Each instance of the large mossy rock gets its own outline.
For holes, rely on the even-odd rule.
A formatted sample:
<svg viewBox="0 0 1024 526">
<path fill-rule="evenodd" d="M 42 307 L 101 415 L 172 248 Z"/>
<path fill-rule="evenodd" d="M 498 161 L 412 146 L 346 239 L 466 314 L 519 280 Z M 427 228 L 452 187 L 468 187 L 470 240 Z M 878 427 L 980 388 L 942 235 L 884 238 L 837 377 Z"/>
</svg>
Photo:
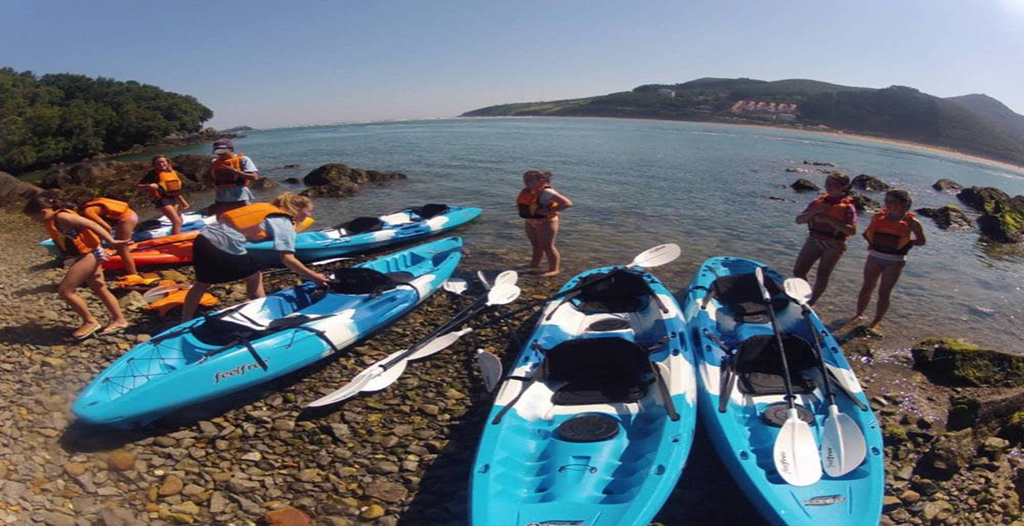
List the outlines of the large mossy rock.
<svg viewBox="0 0 1024 526">
<path fill-rule="evenodd" d="M 923 372 L 932 382 L 944 385 L 982 387 L 1012 387 L 1024 385 L 1024 355 L 979 347 L 959 339 L 951 339 L 939 338 L 922 340 L 911 350 L 915 368 Z"/>
<path fill-rule="evenodd" d="M 962 230 L 966 230 L 973 227 L 973 223 L 969 217 L 958 207 L 954 205 L 946 205 L 940 208 L 919 208 L 914 211 L 919 215 L 931 218 L 940 229 Z"/>
<path fill-rule="evenodd" d="M 876 192 L 881 191 L 885 191 L 889 189 L 890 185 L 873 176 L 865 174 L 861 174 L 852 179 L 852 185 L 856 188 L 863 190 Z"/>
<path fill-rule="evenodd" d="M 980 187 L 974 186 L 961 191 L 957 196 L 962 202 L 975 209 L 981 211 L 982 215 L 978 219 L 978 224 L 983 236 L 989 240 L 1002 243 L 1015 243 L 1024 241 L 1024 196 L 1020 195 L 1012 197 L 998 189 L 990 187 Z"/>
<path fill-rule="evenodd" d="M 128 202 L 136 210 L 150 205 L 151 199 L 148 193 L 140 190 L 135 186 L 151 169 L 151 162 L 123 162 L 107 160 L 92 160 L 68 165 L 57 165 L 44 175 L 41 185 L 44 189 L 58 190 L 64 199 L 74 203 L 101 196 Z M 187 154 L 174 157 L 170 160 L 175 169 L 184 176 L 183 183 L 186 194 L 203 190 L 204 186 L 202 182 L 208 173 L 211 157 Z"/>
<path fill-rule="evenodd" d="M 21 180 L 5 172 L 0 172 L 0 206 L 5 206 L 20 207 L 31 197 L 43 191 L 41 188 Z"/>
<path fill-rule="evenodd" d="M 981 396 L 965 395 L 952 397 L 947 422 L 947 429 L 956 430 L 977 427 L 984 427 L 993 430 L 1001 427 L 1005 429 L 1009 428 L 1024 432 L 1024 387 L 1008 394 L 1000 394 L 989 396 Z M 1024 436 L 1017 437 L 1018 442 Z"/>
<path fill-rule="evenodd" d="M 305 196 L 315 197 L 346 197 L 359 191 L 361 187 L 367 184 L 377 184 L 396 179 L 406 179 L 407 175 L 397 172 L 383 172 L 353 168 L 341 163 L 330 163 L 319 167 L 308 174 L 303 178 L 303 183 L 311 187 L 301 193 Z"/>
</svg>

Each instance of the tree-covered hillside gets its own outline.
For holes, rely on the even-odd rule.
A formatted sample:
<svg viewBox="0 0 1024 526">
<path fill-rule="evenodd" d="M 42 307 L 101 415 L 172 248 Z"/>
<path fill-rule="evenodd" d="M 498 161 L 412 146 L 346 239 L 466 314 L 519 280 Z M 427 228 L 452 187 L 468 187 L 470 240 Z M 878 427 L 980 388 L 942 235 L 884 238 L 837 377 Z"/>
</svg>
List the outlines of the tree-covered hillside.
<svg viewBox="0 0 1024 526">
<path fill-rule="evenodd" d="M 704 78 L 679 84 L 660 84 L 642 85 L 630 91 L 594 97 L 547 102 L 506 104 L 466 112 L 463 116 L 501 116 L 508 115 L 625 117 L 790 125 L 815 127 L 822 126 L 839 130 L 937 145 L 1000 160 L 1024 164 L 1024 138 L 1011 133 L 1012 126 L 1024 119 L 993 99 L 1002 108 L 1000 121 L 993 121 L 994 110 L 986 113 L 979 110 L 980 104 L 968 105 L 932 96 L 909 87 L 897 86 L 881 89 L 844 86 L 806 79 L 791 79 L 771 82 L 753 79 Z"/>
<path fill-rule="evenodd" d="M 171 135 L 199 131 L 202 123 L 213 117 L 213 112 L 193 97 L 165 91 L 157 87 L 136 82 L 69 74 L 50 74 L 39 77 L 28 71 L 18 72 L 10 68 L 0 68 L 0 170 L 14 173 L 45 166 L 56 161 L 77 160 L 99 153 L 123 151 L 137 145 L 148 145 Z"/>
</svg>

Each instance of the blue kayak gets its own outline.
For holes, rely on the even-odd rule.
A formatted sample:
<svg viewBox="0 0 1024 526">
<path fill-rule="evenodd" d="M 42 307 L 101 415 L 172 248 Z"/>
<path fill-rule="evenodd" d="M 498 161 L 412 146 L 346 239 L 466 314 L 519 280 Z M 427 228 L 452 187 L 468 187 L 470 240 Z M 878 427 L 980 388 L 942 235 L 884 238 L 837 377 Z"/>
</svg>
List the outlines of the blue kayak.
<svg viewBox="0 0 1024 526">
<path fill-rule="evenodd" d="M 428 205 L 421 207 L 407 209 L 383 216 L 358 218 L 335 228 L 296 234 L 295 257 L 305 262 L 316 261 L 422 239 L 448 231 L 471 221 L 482 213 L 482 209 L 442 205 Z M 280 265 L 280 256 L 274 249 L 271 241 L 245 244 L 247 251 L 258 261 L 268 266 Z"/>
<path fill-rule="evenodd" d="M 657 514 L 678 481 L 691 447 L 695 425 L 697 388 L 692 354 L 684 340 L 685 325 L 675 298 L 654 276 L 642 270 L 623 271 L 604 281 L 595 280 L 614 268 L 590 270 L 571 279 L 561 290 L 566 291 L 586 281 L 592 284 L 567 300 L 556 299 L 546 305 L 541 320 L 499 390 L 480 443 L 472 475 L 471 522 L 474 526 L 573 525 L 600 526 L 646 526 Z"/>
<path fill-rule="evenodd" d="M 786 483 L 775 467 L 773 447 L 785 414 L 785 390 L 779 353 L 771 323 L 754 276 L 755 268 L 762 266 L 781 333 L 801 418 L 809 424 L 816 448 L 820 448 L 824 422 L 829 412 L 813 340 L 800 306 L 786 296 L 781 275 L 755 261 L 731 257 L 717 257 L 706 260 L 691 283 L 684 305 L 688 336 L 695 345 L 700 387 L 699 403 L 704 425 L 726 468 L 762 515 L 773 524 L 819 526 L 878 525 L 881 514 L 885 483 L 883 445 L 881 430 L 859 383 L 838 343 L 813 311 L 808 316 L 818 334 L 839 411 L 851 418 L 866 438 L 866 458 L 857 468 L 837 478 L 823 473 L 821 480 L 800 488 Z"/>
<path fill-rule="evenodd" d="M 160 217 L 142 221 L 136 227 L 132 237 L 133 241 L 140 242 L 171 235 L 171 223 L 164 215 Z M 200 230 L 209 224 L 216 221 L 216 215 L 205 216 L 198 212 L 187 212 L 182 215 L 183 223 L 182 232 Z M 62 257 L 51 238 L 37 243 L 55 257 Z"/>
<path fill-rule="evenodd" d="M 455 236 L 404 250 L 335 273 L 335 281 L 327 291 L 310 282 L 220 311 L 205 318 L 198 318 L 172 328 L 134 347 L 95 378 L 73 403 L 72 410 L 83 422 L 120 426 L 143 424 L 174 410 L 206 401 L 277 378 L 327 357 L 397 320 L 439 288 L 452 274 L 461 259 L 462 239 Z"/>
</svg>

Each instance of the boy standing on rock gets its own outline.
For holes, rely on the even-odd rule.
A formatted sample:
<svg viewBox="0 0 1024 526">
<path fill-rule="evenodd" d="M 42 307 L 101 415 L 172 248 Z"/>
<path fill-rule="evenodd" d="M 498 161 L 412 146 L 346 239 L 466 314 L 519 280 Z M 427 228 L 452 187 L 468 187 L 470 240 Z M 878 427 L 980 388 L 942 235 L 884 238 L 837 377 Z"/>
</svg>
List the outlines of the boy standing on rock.
<svg viewBox="0 0 1024 526">
<path fill-rule="evenodd" d="M 214 215 L 247 205 L 255 199 L 249 187 L 250 183 L 258 179 L 258 171 L 256 166 L 250 158 L 242 153 L 235 153 L 233 141 L 229 139 L 219 139 L 213 143 L 213 151 L 217 157 L 213 160 L 208 181 L 208 185 L 216 189 L 215 202 L 209 209 L 209 213 Z"/>
</svg>

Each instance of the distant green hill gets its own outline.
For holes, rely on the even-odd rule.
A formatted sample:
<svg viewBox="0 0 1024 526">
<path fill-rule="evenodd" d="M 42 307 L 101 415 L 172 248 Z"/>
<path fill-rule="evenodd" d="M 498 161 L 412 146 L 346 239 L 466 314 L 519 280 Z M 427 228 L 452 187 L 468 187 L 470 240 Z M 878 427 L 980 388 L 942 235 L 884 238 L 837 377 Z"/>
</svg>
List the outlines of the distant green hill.
<svg viewBox="0 0 1024 526">
<path fill-rule="evenodd" d="M 466 112 L 462 116 L 575 116 L 620 117 L 765 124 L 810 127 L 826 127 L 847 132 L 898 139 L 939 146 L 1003 161 L 1024 164 L 1024 117 L 1014 113 L 993 98 L 973 95 L 951 99 L 939 98 L 902 85 L 879 89 L 845 86 L 805 79 L 770 81 L 751 79 L 702 78 L 679 84 L 654 84 L 638 86 L 631 91 L 592 97 L 556 101 L 497 105 Z"/>
</svg>

